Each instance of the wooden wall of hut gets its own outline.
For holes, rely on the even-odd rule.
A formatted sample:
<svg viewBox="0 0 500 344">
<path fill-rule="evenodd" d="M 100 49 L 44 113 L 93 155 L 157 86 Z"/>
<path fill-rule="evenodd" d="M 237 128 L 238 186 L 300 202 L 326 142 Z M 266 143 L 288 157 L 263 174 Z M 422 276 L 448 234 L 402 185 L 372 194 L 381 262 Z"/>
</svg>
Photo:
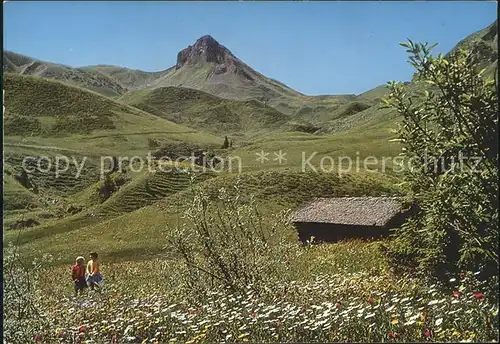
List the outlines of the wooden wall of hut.
<svg viewBox="0 0 500 344">
<path fill-rule="evenodd" d="M 323 223 L 295 223 L 295 226 L 298 231 L 299 239 L 303 242 L 310 240 L 311 236 L 314 236 L 314 242 L 335 242 L 346 239 L 353 239 L 357 238 L 364 239 L 379 239 L 387 236 L 390 234 L 389 227 L 370 226 L 350 225 L 346 225 Z"/>
</svg>

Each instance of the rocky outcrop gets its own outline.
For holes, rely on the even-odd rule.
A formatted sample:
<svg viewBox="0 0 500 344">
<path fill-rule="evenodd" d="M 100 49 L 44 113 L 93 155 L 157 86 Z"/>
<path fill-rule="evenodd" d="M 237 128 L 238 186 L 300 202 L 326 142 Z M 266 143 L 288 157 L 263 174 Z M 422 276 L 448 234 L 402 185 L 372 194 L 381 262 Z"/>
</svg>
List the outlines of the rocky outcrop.
<svg viewBox="0 0 500 344">
<path fill-rule="evenodd" d="M 209 35 L 205 35 L 197 40 L 193 46 L 189 46 L 178 53 L 176 67 L 178 69 L 187 64 L 195 64 L 199 61 L 216 63 L 218 65 L 225 65 L 219 71 L 227 69 L 229 65 L 234 64 L 235 58 L 229 50 L 217 42 L 214 38 Z"/>
</svg>

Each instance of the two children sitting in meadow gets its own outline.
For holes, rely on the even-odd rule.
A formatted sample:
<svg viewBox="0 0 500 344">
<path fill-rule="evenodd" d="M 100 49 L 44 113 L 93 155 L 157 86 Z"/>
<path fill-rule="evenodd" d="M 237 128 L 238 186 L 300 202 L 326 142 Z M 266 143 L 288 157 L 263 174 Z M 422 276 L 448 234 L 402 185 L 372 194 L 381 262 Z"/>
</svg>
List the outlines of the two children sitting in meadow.
<svg viewBox="0 0 500 344">
<path fill-rule="evenodd" d="M 72 266 L 72 278 L 74 283 L 75 295 L 82 294 L 84 290 L 88 287 L 93 291 L 97 285 L 99 288 L 103 280 L 102 276 L 99 269 L 98 254 L 94 252 L 90 253 L 90 254 L 90 259 L 85 265 L 85 258 L 80 256 L 76 260 L 76 264 Z"/>
</svg>

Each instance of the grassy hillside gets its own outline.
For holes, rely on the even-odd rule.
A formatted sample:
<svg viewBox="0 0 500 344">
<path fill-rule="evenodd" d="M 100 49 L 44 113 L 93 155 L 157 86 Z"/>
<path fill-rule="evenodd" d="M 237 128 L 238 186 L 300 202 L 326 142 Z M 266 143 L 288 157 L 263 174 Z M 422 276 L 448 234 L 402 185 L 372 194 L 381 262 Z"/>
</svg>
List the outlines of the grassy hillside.
<svg viewBox="0 0 500 344">
<path fill-rule="evenodd" d="M 220 75 L 216 75 L 217 64 L 207 62 L 194 65 L 185 66 L 179 69 L 174 68 L 170 68 L 164 76 L 151 84 L 152 88 L 171 86 L 177 86 L 201 90 L 218 96 L 224 98 L 242 100 L 250 99 L 267 100 L 276 98 L 280 96 L 295 96 L 301 94 L 278 82 L 267 78 L 249 67 L 242 62 L 238 61 L 240 67 L 241 73 L 227 73 Z"/>
<path fill-rule="evenodd" d="M 197 173 L 190 175 L 176 168 L 164 171 L 150 172 L 146 171 L 134 172 L 127 168 L 124 173 L 113 173 L 110 178 L 115 181 L 116 185 L 110 197 L 105 198 L 101 191 L 104 185 L 103 181 L 97 178 L 91 181 L 77 192 L 69 192 L 63 195 L 60 190 L 54 190 L 47 192 L 36 192 L 36 195 L 17 183 L 11 186 L 16 181 L 11 177 L 4 182 L 8 187 L 6 191 L 8 206 L 5 213 L 8 224 L 20 219 L 33 218 L 42 224 L 19 239 L 29 241 L 43 235 L 44 231 L 48 231 L 54 234 L 60 232 L 73 231 L 94 224 L 108 221 L 125 213 L 131 212 L 156 202 L 168 196 L 188 188 L 191 184 L 201 182 L 213 176 L 209 173 Z M 70 182 L 67 177 L 57 178 L 59 189 L 68 189 Z M 53 181 L 53 176 L 44 176 L 44 183 Z M 37 180 L 30 174 L 30 181 Z M 26 228 L 23 232 L 27 232 Z"/>
<path fill-rule="evenodd" d="M 133 107 L 119 103 L 96 93 L 56 81 L 36 77 L 6 74 L 4 80 L 5 89 L 4 144 L 4 199 L 6 222 L 9 223 L 22 218 L 32 218 L 42 223 L 69 216 L 75 212 L 81 212 L 97 204 L 95 193 L 99 178 L 101 164 L 107 168 L 112 156 L 119 156 L 126 160 L 136 156 L 146 159 L 146 155 L 152 148 L 150 143 L 189 142 L 204 147 L 218 147 L 224 142 L 221 138 L 173 123 Z M 147 195 L 137 194 L 128 201 L 128 208 L 135 209 L 133 204 L 139 206 L 149 204 Z M 28 171 L 23 185 L 14 178 L 21 175 L 23 159 L 27 158 Z M 160 198 L 163 193 L 153 193 L 151 199 Z M 56 160 L 59 159 L 59 171 L 56 171 Z"/>
<path fill-rule="evenodd" d="M 45 78 L 58 80 L 70 84 L 83 87 L 109 97 L 116 97 L 126 92 L 126 90 L 122 85 L 106 75 L 96 70 L 81 68 L 73 68 L 68 66 L 42 61 L 19 54 L 8 51 L 4 51 L 3 64 L 3 68 L 4 72 L 14 73 L 24 75 L 39 76 Z"/>
<path fill-rule="evenodd" d="M 152 90 L 140 90 L 126 94 L 120 100 L 143 110 L 174 122 L 201 130 L 205 130 L 220 134 L 240 132 L 248 133 L 263 130 L 268 131 L 279 128 L 291 118 L 256 100 L 240 101 L 223 99 L 198 90 L 175 87 L 163 87 Z"/>
<path fill-rule="evenodd" d="M 474 50 L 478 55 L 481 61 L 480 69 L 486 68 L 485 75 L 492 78 L 498 65 L 498 20 L 497 20 L 487 27 L 477 32 L 473 33 L 458 43 L 452 50 L 452 52 L 458 49 L 463 49 Z"/>
<path fill-rule="evenodd" d="M 306 132 L 313 133 L 317 131 L 322 132 L 334 131 L 324 127 L 325 123 L 330 124 L 338 120 L 343 120 L 369 108 L 376 112 L 377 101 L 363 98 L 357 99 L 350 96 L 328 96 L 310 97 L 302 96 L 285 100 L 288 107 L 284 110 L 291 115 L 287 115 L 276 110 L 273 104 L 281 97 L 267 104 L 256 100 L 239 101 L 220 98 L 205 92 L 192 89 L 177 87 L 163 87 L 151 90 L 147 89 L 129 92 L 120 98 L 121 101 L 148 112 L 178 123 L 201 130 L 206 130 L 219 134 L 243 134 L 247 137 L 259 132 L 268 132 L 272 130 Z"/>
<path fill-rule="evenodd" d="M 6 74 L 4 79 L 6 112 L 4 125 L 7 144 L 30 146 L 45 146 L 61 148 L 82 153 L 126 155 L 143 154 L 149 151 L 149 138 L 161 141 L 189 141 L 220 146 L 222 140 L 210 134 L 204 134 L 153 115 L 86 90 L 43 78 Z"/>
<path fill-rule="evenodd" d="M 39 78 L 29 77 L 7 74 L 4 79 L 6 112 L 5 135 L 25 134 L 30 136 L 43 134 L 50 135 L 67 135 L 73 133 L 89 133 L 94 130 L 101 129 L 116 129 L 113 122 L 114 112 L 127 111 L 124 107 L 104 98 L 88 92 L 56 82 L 52 82 Z"/>
<path fill-rule="evenodd" d="M 103 74 L 109 77 L 128 90 L 133 90 L 138 89 L 150 86 L 148 85 L 164 75 L 168 71 L 151 72 L 147 72 L 140 70 L 135 70 L 127 68 L 115 66 L 101 65 L 95 66 L 89 66 L 81 68 L 86 71 L 93 72 L 98 72 Z"/>
<path fill-rule="evenodd" d="M 4 153 L 4 222 L 8 224 L 22 219 L 32 219 L 42 223 L 53 221 L 83 210 L 92 203 L 90 202 L 78 203 L 73 200 L 73 196 L 91 187 L 99 178 L 99 171 L 100 161 L 99 157 L 64 151 L 15 146 L 6 146 Z M 26 172 L 23 177 L 23 162 L 24 158 L 28 158 L 25 162 Z M 60 159 L 59 169 L 56 169 L 57 159 Z M 44 157 L 38 161 L 38 157 Z"/>
<path fill-rule="evenodd" d="M 46 253 L 55 254 L 56 263 L 70 260 L 76 252 L 66 244 L 68 240 L 76 240 L 81 243 L 79 249 L 83 251 L 93 249 L 103 253 L 103 258 L 107 261 L 118 259 L 141 259 L 153 256 L 162 250 L 168 236 L 167 224 L 173 225 L 182 220 L 179 213 L 191 198 L 189 189 L 168 195 L 168 190 L 173 190 L 171 184 L 176 179 L 170 179 L 170 182 L 156 184 L 158 188 L 166 192 L 167 197 L 153 204 L 119 216 L 101 218 L 78 215 L 47 224 L 36 228 L 7 232 L 5 238 L 6 242 L 16 240 L 23 244 L 23 251 L 30 256 L 39 254 L 41 248 Z M 379 174 L 364 173 L 342 176 L 332 173 L 317 174 L 288 171 L 270 171 L 266 172 L 245 173 L 240 176 L 240 185 L 244 195 L 255 194 L 264 215 L 288 207 L 294 208 L 314 197 L 369 195 L 385 195 L 399 193 L 398 189 L 394 186 L 395 179 Z M 196 185 L 210 194 L 215 195 L 215 191 L 222 187 L 232 189 L 238 176 L 225 174 L 211 178 Z M 128 207 L 129 198 L 118 195 L 113 202 L 115 207 Z M 140 195 L 142 187 L 130 185 L 129 189 L 137 190 L 130 193 L 124 189 L 126 193 Z"/>
<path fill-rule="evenodd" d="M 162 172 L 160 171 L 152 173 L 148 172 L 136 178 L 113 195 L 101 205 L 95 208 L 95 213 L 101 216 L 116 216 L 127 212 L 131 212 L 160 200 L 168 196 L 185 189 L 190 185 L 191 179 L 190 175 L 178 169 L 173 169 L 169 171 Z M 207 179 L 212 176 L 208 173 L 200 173 L 195 175 L 194 182 L 199 182 Z"/>
<path fill-rule="evenodd" d="M 15 147 L 10 150 L 8 146 L 4 154 L 4 169 L 9 173 L 16 175 L 20 174 L 23 168 L 23 160 L 27 157 L 31 157 L 24 162 L 31 187 L 38 193 L 59 197 L 70 195 L 86 187 L 95 181 L 99 176 L 99 161 L 98 157 L 84 156 L 76 154 L 72 154 L 66 171 L 66 163 L 62 161 L 63 155 L 57 152 L 28 150 Z M 78 176 L 78 165 L 85 159 L 84 167 Z M 56 169 L 56 158 L 61 160 L 59 170 Z M 35 157 L 44 157 L 39 163 Z M 79 164 L 74 164 L 75 160 Z"/>
<path fill-rule="evenodd" d="M 373 106 L 376 102 L 363 99 L 359 100 L 345 101 L 339 101 L 333 104 L 328 104 L 322 105 L 322 103 L 314 103 L 302 106 L 294 114 L 294 118 L 310 121 L 310 122 L 320 126 L 325 123 L 351 116 Z"/>
<path fill-rule="evenodd" d="M 268 137 L 256 138 L 252 141 L 248 140 L 244 146 L 238 147 L 231 152 L 231 156 L 237 156 L 241 159 L 242 169 L 246 171 L 252 171 L 272 169 L 284 169 L 313 171 L 320 170 L 332 171 L 334 173 L 341 173 L 357 171 L 368 169 L 376 169 L 380 171 L 385 168 L 385 173 L 392 173 L 393 159 L 400 153 L 401 147 L 396 143 L 388 142 L 395 135 L 390 131 L 395 125 L 395 118 L 390 119 L 342 132 L 325 135 L 315 135 L 304 133 L 274 133 Z M 258 160 L 260 152 L 267 153 L 265 162 Z M 280 150 L 284 155 L 285 160 L 279 161 L 278 156 Z M 364 162 L 367 157 L 372 160 L 367 160 L 365 168 Z"/>
<path fill-rule="evenodd" d="M 7 212 L 19 209 L 32 209 L 40 207 L 40 202 L 36 194 L 31 191 L 23 186 L 15 179 L 15 175 L 12 174 L 12 172 L 4 168 L 3 185 L 3 208 L 4 212 Z"/>
</svg>

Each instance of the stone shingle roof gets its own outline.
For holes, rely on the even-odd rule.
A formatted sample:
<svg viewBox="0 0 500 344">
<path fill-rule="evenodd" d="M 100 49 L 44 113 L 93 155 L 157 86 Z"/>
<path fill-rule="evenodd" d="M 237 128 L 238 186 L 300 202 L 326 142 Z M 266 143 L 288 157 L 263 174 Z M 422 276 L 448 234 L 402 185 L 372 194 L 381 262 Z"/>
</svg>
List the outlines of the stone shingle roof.
<svg viewBox="0 0 500 344">
<path fill-rule="evenodd" d="M 325 223 L 349 225 L 378 226 L 384 226 L 392 219 L 403 211 L 402 202 L 395 197 L 341 197 L 339 198 L 318 198 L 306 204 L 297 210 L 292 216 L 292 222 L 311 223 Z"/>
</svg>

